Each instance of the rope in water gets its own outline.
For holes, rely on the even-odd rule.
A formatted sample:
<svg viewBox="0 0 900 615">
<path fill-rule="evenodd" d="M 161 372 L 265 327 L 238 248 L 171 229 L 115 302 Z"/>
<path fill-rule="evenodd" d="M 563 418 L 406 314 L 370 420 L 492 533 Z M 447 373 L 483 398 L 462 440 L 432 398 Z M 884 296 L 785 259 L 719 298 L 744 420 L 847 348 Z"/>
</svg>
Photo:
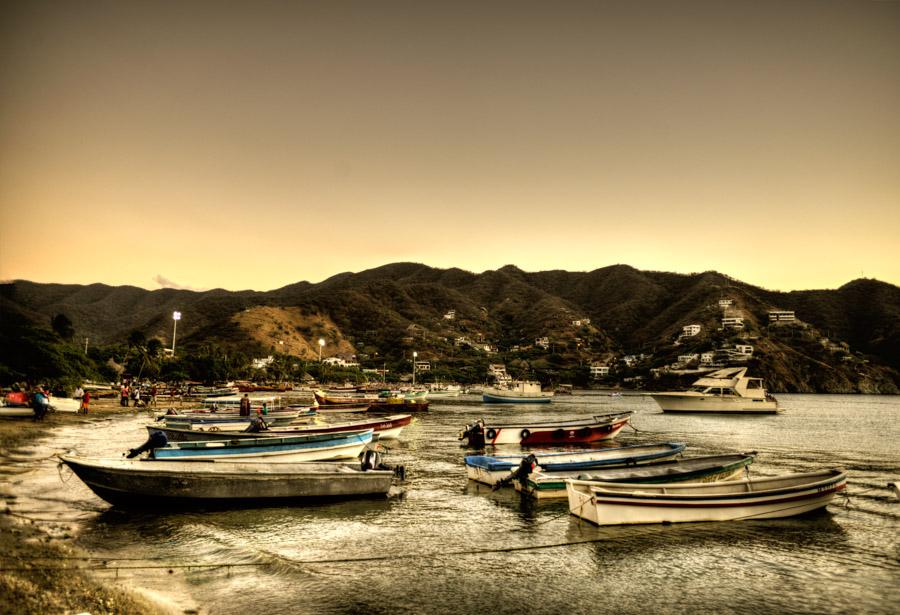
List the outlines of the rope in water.
<svg viewBox="0 0 900 615">
<path fill-rule="evenodd" d="M 279 556 L 279 562 L 223 563 L 195 563 L 172 565 L 85 566 L 79 568 L 87 570 L 173 569 L 270 566 L 279 564 L 306 565 L 321 565 L 416 559 L 433 559 L 457 556 L 490 554 L 495 553 L 507 553 L 549 549 L 608 541 L 609 538 L 585 539 L 585 540 L 502 548 L 447 551 L 431 554 L 403 554 L 348 558 L 338 558 L 319 560 L 295 560 Z M 57 566 L 45 567 L 0 567 L 0 572 L 21 571 L 71 570 L 71 567 Z"/>
</svg>

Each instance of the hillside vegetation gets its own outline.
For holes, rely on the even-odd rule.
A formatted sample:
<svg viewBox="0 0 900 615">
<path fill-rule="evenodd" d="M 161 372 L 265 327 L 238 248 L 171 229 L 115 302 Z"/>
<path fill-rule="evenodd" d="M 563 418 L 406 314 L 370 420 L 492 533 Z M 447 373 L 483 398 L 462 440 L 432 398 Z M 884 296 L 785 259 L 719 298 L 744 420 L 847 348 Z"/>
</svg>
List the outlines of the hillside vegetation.
<svg viewBox="0 0 900 615">
<path fill-rule="evenodd" d="M 688 275 L 638 270 L 622 264 L 586 272 L 549 271 L 529 273 L 512 266 L 477 274 L 457 269 L 437 269 L 414 263 L 397 263 L 357 273 L 342 273 L 317 284 L 302 282 L 267 292 L 215 290 L 200 292 L 166 289 L 151 291 L 130 287 L 63 285 L 17 281 L 0 285 L 0 312 L 5 320 L 43 326 L 60 313 L 71 319 L 77 341 L 88 337 L 92 344 L 120 344 L 135 333 L 170 344 L 173 310 L 184 314 L 178 325 L 178 344 L 188 350 L 212 344 L 253 356 L 283 355 L 309 361 L 318 356 L 318 338 L 326 339 L 322 357 L 356 355 L 364 367 L 392 363 L 395 370 L 407 370 L 413 349 L 424 359 L 455 370 L 467 369 L 472 380 L 483 379 L 488 362 L 503 362 L 522 374 L 532 373 L 546 382 L 588 382 L 589 365 L 599 363 L 613 366 L 609 378 L 599 383 L 653 387 L 657 369 L 677 362 L 679 356 L 731 349 L 737 344 L 753 345 L 750 370 L 766 378 L 774 391 L 898 392 L 900 361 L 900 288 L 874 280 L 855 280 L 835 290 L 777 292 L 755 287 L 712 271 Z M 769 323 L 769 310 L 794 310 L 798 322 L 774 326 Z M 746 325 L 742 331 L 720 330 L 723 315 L 741 315 Z M 702 333 L 674 344 L 685 325 L 700 324 Z M 636 365 L 624 366 L 620 360 L 627 355 L 643 355 Z M 727 298 L 733 303 L 723 310 L 718 300 Z"/>
</svg>

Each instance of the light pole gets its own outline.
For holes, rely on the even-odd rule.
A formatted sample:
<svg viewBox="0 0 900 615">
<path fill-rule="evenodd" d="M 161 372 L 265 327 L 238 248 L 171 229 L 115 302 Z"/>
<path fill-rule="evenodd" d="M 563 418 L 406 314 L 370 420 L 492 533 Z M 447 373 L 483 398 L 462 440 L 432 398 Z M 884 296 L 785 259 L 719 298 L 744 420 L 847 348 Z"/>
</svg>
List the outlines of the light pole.
<svg viewBox="0 0 900 615">
<path fill-rule="evenodd" d="M 173 320 L 173 330 L 172 351 L 172 355 L 174 358 L 175 352 L 176 335 L 177 327 L 177 323 L 181 318 L 181 313 L 178 311 L 174 311 L 172 316 Z"/>
<path fill-rule="evenodd" d="M 322 348 L 323 348 L 325 344 L 325 340 L 323 338 L 319 338 L 318 342 L 319 350 L 319 354 L 318 359 L 321 364 L 322 358 Z"/>
<path fill-rule="evenodd" d="M 415 386 L 416 368 L 416 362 L 418 354 L 415 350 L 413 354 L 412 384 L 414 388 Z"/>
</svg>

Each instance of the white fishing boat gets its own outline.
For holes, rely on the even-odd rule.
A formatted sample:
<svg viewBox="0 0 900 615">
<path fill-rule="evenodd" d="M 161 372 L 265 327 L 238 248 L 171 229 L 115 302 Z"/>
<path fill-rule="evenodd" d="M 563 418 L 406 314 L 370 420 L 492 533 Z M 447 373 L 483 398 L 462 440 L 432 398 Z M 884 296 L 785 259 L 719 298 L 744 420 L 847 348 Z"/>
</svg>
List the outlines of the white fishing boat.
<svg viewBox="0 0 900 615">
<path fill-rule="evenodd" d="M 482 396 L 485 403 L 550 403 L 551 399 L 555 394 L 551 391 L 542 391 L 540 383 L 536 381 L 511 381 L 508 386 L 500 387 L 488 387 L 483 390 Z"/>
<path fill-rule="evenodd" d="M 739 413 L 744 414 L 773 414 L 779 411 L 777 400 L 766 392 L 761 378 L 751 378 L 746 376 L 747 367 L 723 369 L 710 373 L 694 382 L 688 391 L 651 393 L 652 397 L 664 412 L 674 413 L 679 412 Z"/>
<path fill-rule="evenodd" d="M 824 507 L 846 486 L 847 474 L 838 468 L 823 471 L 735 481 L 710 483 L 634 484 L 618 483 L 601 483 L 571 479 L 566 481 L 569 510 L 572 514 L 597 525 L 611 525 L 767 519 L 795 516 Z"/>
</svg>

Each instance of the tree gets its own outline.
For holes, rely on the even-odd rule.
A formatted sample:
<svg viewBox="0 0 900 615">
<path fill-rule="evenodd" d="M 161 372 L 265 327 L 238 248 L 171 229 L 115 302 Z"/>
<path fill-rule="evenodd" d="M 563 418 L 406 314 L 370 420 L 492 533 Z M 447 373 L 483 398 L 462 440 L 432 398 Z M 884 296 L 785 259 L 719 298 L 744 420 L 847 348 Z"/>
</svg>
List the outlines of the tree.
<svg viewBox="0 0 900 615">
<path fill-rule="evenodd" d="M 51 325 L 54 332 L 61 338 L 66 341 L 71 340 L 75 333 L 73 324 L 69 318 L 64 314 L 61 313 L 54 316 L 51 320 Z"/>
</svg>

